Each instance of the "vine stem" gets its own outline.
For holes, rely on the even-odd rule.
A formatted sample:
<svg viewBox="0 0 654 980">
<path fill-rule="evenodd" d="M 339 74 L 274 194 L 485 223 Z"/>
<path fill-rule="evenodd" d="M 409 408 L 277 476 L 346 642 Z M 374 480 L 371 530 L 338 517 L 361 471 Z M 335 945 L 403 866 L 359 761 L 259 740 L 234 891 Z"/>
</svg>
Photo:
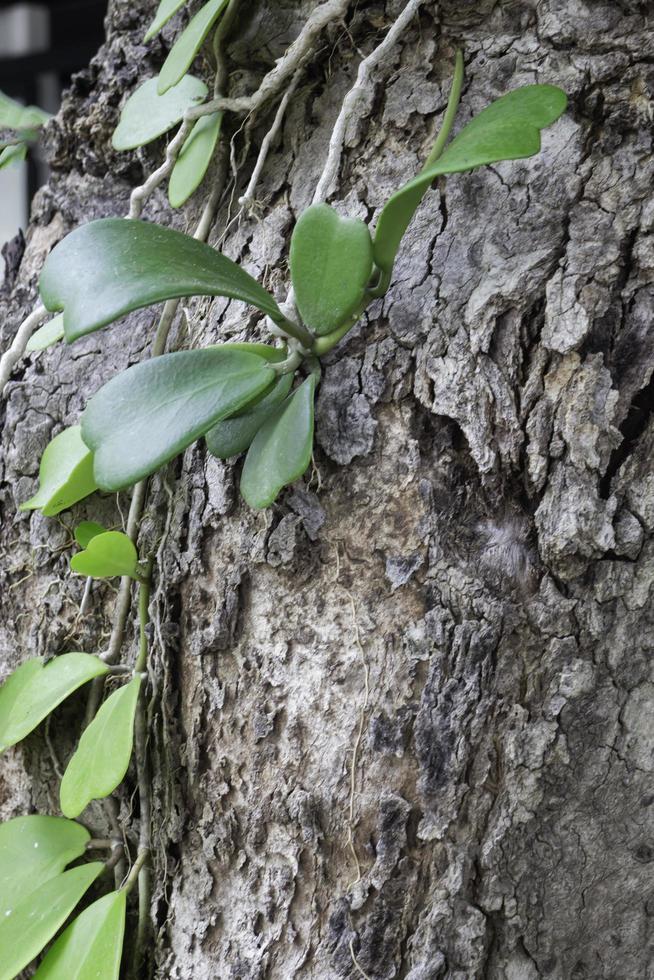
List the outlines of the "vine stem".
<svg viewBox="0 0 654 980">
<path fill-rule="evenodd" d="M 247 114 L 256 111 L 281 91 L 312 50 L 315 41 L 321 32 L 332 22 L 343 18 L 347 12 L 351 0 L 328 0 L 317 6 L 305 23 L 300 33 L 274 67 L 263 79 L 257 91 L 249 96 L 231 99 L 222 97 L 215 98 L 201 105 L 190 108 L 185 114 L 184 119 L 191 121 L 216 111 L 227 111 L 239 114 Z"/>
<path fill-rule="evenodd" d="M 24 354 L 27 344 L 35 331 L 48 317 L 49 313 L 43 304 L 39 304 L 25 319 L 19 327 L 10 346 L 0 359 L 0 395 L 2 395 L 13 370 L 15 366 Z"/>
<path fill-rule="evenodd" d="M 369 83 L 371 73 L 388 53 L 412 20 L 425 0 L 410 0 L 389 29 L 382 42 L 365 58 L 360 62 L 355 83 L 348 92 L 343 102 L 330 139 L 327 158 L 312 200 L 313 204 L 324 202 L 329 195 L 338 173 L 347 123 L 353 115 Z"/>
</svg>

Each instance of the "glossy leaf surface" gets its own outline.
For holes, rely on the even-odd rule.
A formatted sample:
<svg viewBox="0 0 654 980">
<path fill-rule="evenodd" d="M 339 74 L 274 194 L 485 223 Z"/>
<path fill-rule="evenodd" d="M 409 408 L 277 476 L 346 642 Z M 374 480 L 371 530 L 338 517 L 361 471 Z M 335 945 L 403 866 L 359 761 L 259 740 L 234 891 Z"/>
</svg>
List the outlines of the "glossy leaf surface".
<svg viewBox="0 0 654 980">
<path fill-rule="evenodd" d="M 103 533 L 93 535 L 88 542 L 86 549 L 73 556 L 70 562 L 71 570 L 79 574 L 94 578 L 106 578 L 118 576 L 130 576 L 134 578 L 138 578 L 138 555 L 134 543 L 126 534 L 118 531 L 103 531 Z"/>
<path fill-rule="evenodd" d="M 314 400 L 316 379 L 313 375 L 308 378 L 283 402 L 258 431 L 248 451 L 242 473 L 240 485 L 241 494 L 250 506 L 257 509 L 265 508 L 273 502 L 282 488 L 302 476 L 310 463 L 313 445 L 314 413 Z"/>
<path fill-rule="evenodd" d="M 76 817 L 82 812 L 91 800 L 106 797 L 121 783 L 127 771 L 132 752 L 134 719 L 141 681 L 141 677 L 135 677 L 132 681 L 116 690 L 100 707 L 95 717 L 82 734 L 79 744 L 66 769 L 60 787 L 60 806 L 66 817 Z"/>
<path fill-rule="evenodd" d="M 0 921 L 0 949 L 2 953 L 0 964 L 0 980 L 12 980 L 44 947 L 58 930 L 84 894 L 105 867 L 101 862 L 94 862 L 70 870 L 49 880 L 12 907 L 9 915 L 5 915 Z"/>
<path fill-rule="evenodd" d="M 372 271 L 373 257 L 372 243 L 367 226 L 361 220 L 342 218 L 327 204 L 316 204 L 306 209 L 299 218 L 292 236 L 290 250 L 290 267 L 296 302 L 304 323 L 319 335 L 330 334 L 353 313 L 360 303 Z"/>
<path fill-rule="evenodd" d="M 157 89 L 160 95 L 166 93 L 182 79 L 190 66 L 212 27 L 224 10 L 230 0 L 209 0 L 194 16 L 176 41 L 169 53 L 160 71 Z"/>
<path fill-rule="evenodd" d="M 237 412 L 262 393 L 274 382 L 275 376 L 262 357 L 226 346 L 176 352 L 142 362 L 113 378 L 92 398 L 83 415 L 82 422 L 84 438 L 94 454 L 95 477 L 103 488 L 114 490 L 127 486 L 150 474 L 182 451 L 220 420 Z"/>
<path fill-rule="evenodd" d="M 81 427 L 77 425 L 63 430 L 47 446 L 41 459 L 39 474 L 39 490 L 31 499 L 21 504 L 19 510 L 40 509 L 45 516 L 54 516 L 95 491 L 97 487 L 93 475 L 93 463 L 91 453 L 81 437 Z"/>
<path fill-rule="evenodd" d="M 180 122 L 187 109 L 204 101 L 208 91 L 205 83 L 191 75 L 185 75 L 179 83 L 162 95 L 158 94 L 158 78 L 154 77 L 146 81 L 129 97 L 122 110 L 119 123 L 112 136 L 112 144 L 115 149 L 121 151 L 133 149 L 147 144 L 165 133 Z"/>
<path fill-rule="evenodd" d="M 47 258 L 40 279 L 40 289 L 44 304 L 52 311 L 64 311 L 65 338 L 71 342 L 110 323 L 132 311 L 172 298 L 199 295 L 225 296 L 251 304 L 278 321 L 283 317 L 274 300 L 259 283 L 235 263 L 209 246 L 179 232 L 142 221 L 123 219 L 101 219 L 79 227 L 59 243 Z"/>
<path fill-rule="evenodd" d="M 26 352 L 30 353 L 43 350 L 51 346 L 64 338 L 63 314 L 59 314 L 41 327 L 32 335 L 26 346 Z"/>
<path fill-rule="evenodd" d="M 97 657 L 79 651 L 58 656 L 44 664 L 42 657 L 31 659 L 22 664 L 9 676 L 0 689 L 0 752 L 15 744 L 36 728 L 59 704 L 90 679 L 107 673 L 107 666 Z"/>
<path fill-rule="evenodd" d="M 156 35 L 161 29 L 187 1 L 185 0 L 161 0 L 155 16 L 144 38 L 146 42 Z"/>
<path fill-rule="evenodd" d="M 540 151 L 540 130 L 554 122 L 564 112 L 567 102 L 566 94 L 560 89 L 550 85 L 531 85 L 513 90 L 492 103 L 470 122 L 452 141 L 437 160 L 396 192 L 385 205 L 378 222 L 374 244 L 374 257 L 378 266 L 387 272 L 391 269 L 401 240 L 413 215 L 426 191 L 437 176 L 469 170 L 481 165 L 532 156 Z"/>
<path fill-rule="evenodd" d="M 36 815 L 18 817 L 0 824 L 0 922 L 4 921 L 6 913 L 21 903 L 23 899 L 47 881 L 62 873 L 67 864 L 83 855 L 90 835 L 86 829 L 78 824 L 60 817 Z"/>
<path fill-rule="evenodd" d="M 253 405 L 216 424 L 205 435 L 208 450 L 217 458 L 226 459 L 244 452 L 249 446 L 256 433 L 271 412 L 289 393 L 294 376 L 290 373 L 279 378 L 268 392 Z M 268 345 L 243 343 L 232 346 L 258 354 L 270 362 L 282 362 L 288 355 L 287 348 L 274 348 Z"/>
<path fill-rule="evenodd" d="M 168 197 L 172 207 L 179 208 L 187 201 L 202 182 L 211 161 L 220 132 L 223 114 L 219 112 L 204 116 L 197 120 L 188 138 L 185 142 L 171 173 L 168 189 Z"/>
<path fill-rule="evenodd" d="M 74 534 L 75 540 L 81 548 L 86 548 L 93 537 L 105 533 L 106 529 L 100 523 L 89 521 L 83 521 L 75 529 Z"/>
<path fill-rule="evenodd" d="M 84 910 L 56 941 L 34 975 L 34 980 L 118 980 L 119 976 L 125 926 L 126 892 L 122 890 L 106 895 Z"/>
</svg>

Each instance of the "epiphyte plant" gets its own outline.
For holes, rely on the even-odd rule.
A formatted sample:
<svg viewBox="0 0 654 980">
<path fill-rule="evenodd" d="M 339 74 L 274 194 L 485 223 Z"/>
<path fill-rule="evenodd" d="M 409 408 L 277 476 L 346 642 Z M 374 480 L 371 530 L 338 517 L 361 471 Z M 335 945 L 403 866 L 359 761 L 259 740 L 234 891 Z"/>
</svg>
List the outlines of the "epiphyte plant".
<svg viewBox="0 0 654 980">
<path fill-rule="evenodd" d="M 262 313 L 276 343 L 231 343 L 165 353 L 166 330 L 158 331 L 152 357 L 111 378 L 89 401 L 79 423 L 56 435 L 42 455 L 37 493 L 20 507 L 54 517 L 97 490 L 116 491 L 135 485 L 128 535 L 86 520 L 74 530 L 79 551 L 71 560 L 71 570 L 89 580 L 120 577 L 125 586 L 115 642 L 103 653 L 66 652 L 47 662 L 37 657 L 22 663 L 0 688 L 0 752 L 22 740 L 73 692 L 90 683 L 88 722 L 65 769 L 60 788 L 61 817 L 33 815 L 0 824 L 0 880 L 5 908 L 0 909 L 0 980 L 12 980 L 57 934 L 87 892 L 117 861 L 75 864 L 96 844 L 78 820 L 91 800 L 106 799 L 124 781 L 134 752 L 139 790 L 140 828 L 137 852 L 130 871 L 68 924 L 49 949 L 34 975 L 41 980 L 66 980 L 71 976 L 116 980 L 120 973 L 128 892 L 139 887 L 139 915 L 132 968 L 138 976 L 149 916 L 149 786 L 147 777 L 144 693 L 147 686 L 149 603 L 152 561 L 139 556 L 135 542 L 148 477 L 202 436 L 210 453 L 223 460 L 246 452 L 240 483 L 243 499 L 254 508 L 269 507 L 284 487 L 304 474 L 313 452 L 314 402 L 320 379 L 320 360 L 351 330 L 368 306 L 390 288 L 396 254 L 415 211 L 435 178 L 503 160 L 529 157 L 540 150 L 540 130 L 554 122 L 566 108 L 565 93 L 552 85 L 531 85 L 511 91 L 487 107 L 449 142 L 461 91 L 464 59 L 457 53 L 452 86 L 440 133 L 421 171 L 392 195 L 380 212 L 374 235 L 362 220 L 344 217 L 320 199 L 299 215 L 290 243 L 291 302 L 279 305 L 270 293 L 234 262 L 201 241 L 209 229 L 193 237 L 138 219 L 144 198 L 157 182 L 169 175 L 169 202 L 177 207 L 201 186 L 221 133 L 223 113 L 208 96 L 207 85 L 186 73 L 209 31 L 216 29 L 216 50 L 234 0 L 210 0 L 195 15 L 172 48 L 158 78 L 147 80 L 126 102 L 113 141 L 118 150 L 145 145 L 179 124 L 157 178 L 133 192 L 129 217 L 98 219 L 70 233 L 49 255 L 40 278 L 43 307 L 57 315 L 32 336 L 28 349 L 37 351 L 63 338 L 69 343 L 153 304 L 193 296 L 222 296 L 246 303 Z M 138 589 L 138 651 L 132 665 L 118 664 L 132 584 Z M 151 38 L 182 5 L 183 0 L 163 0 L 146 37 Z M 112 691 L 100 705 L 103 683 L 111 681 Z M 122 839 L 108 843 L 126 856 Z"/>
<path fill-rule="evenodd" d="M 40 129 L 50 119 L 50 115 L 36 106 L 24 106 L 0 92 L 0 169 L 19 162 L 25 159 L 29 146 L 36 142 L 39 137 Z"/>
</svg>

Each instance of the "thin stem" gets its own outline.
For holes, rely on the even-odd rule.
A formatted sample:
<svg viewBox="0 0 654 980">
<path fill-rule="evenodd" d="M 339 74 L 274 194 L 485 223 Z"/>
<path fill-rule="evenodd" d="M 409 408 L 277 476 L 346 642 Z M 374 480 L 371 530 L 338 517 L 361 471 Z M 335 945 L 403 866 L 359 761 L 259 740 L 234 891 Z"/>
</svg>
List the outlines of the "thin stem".
<svg viewBox="0 0 654 980">
<path fill-rule="evenodd" d="M 120 887 L 129 894 L 138 880 L 140 872 L 146 861 L 148 856 L 147 852 L 139 851 L 137 857 L 131 869 L 127 878 Z"/>
<path fill-rule="evenodd" d="M 312 203 L 320 203 L 327 200 L 339 171 L 346 128 L 364 95 L 372 72 L 380 62 L 384 61 L 389 51 L 396 43 L 402 33 L 413 19 L 424 0 L 410 0 L 389 29 L 383 40 L 359 65 L 355 84 L 347 93 L 334 126 L 330 140 L 327 159 L 321 176 L 316 187 Z"/>
<path fill-rule="evenodd" d="M 439 133 L 422 169 L 423 172 L 429 169 L 441 155 L 444 149 L 455 119 L 459 104 L 464 74 L 464 65 L 462 52 L 459 48 L 456 53 L 454 74 L 447 105 Z"/>
</svg>

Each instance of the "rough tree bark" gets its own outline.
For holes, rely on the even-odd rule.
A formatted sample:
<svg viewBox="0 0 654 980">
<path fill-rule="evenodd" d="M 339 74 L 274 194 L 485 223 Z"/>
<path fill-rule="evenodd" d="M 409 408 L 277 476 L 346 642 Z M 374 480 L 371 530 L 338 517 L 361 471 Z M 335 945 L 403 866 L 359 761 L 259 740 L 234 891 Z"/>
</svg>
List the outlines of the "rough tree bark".
<svg viewBox="0 0 654 980">
<path fill-rule="evenodd" d="M 447 179 L 429 193 L 402 250 L 389 294 L 328 359 L 318 402 L 316 467 L 268 513 L 254 514 L 237 497 L 239 464 L 222 465 L 197 445 L 153 483 L 140 536 L 159 549 L 155 613 L 151 741 L 154 788 L 155 882 L 149 976 L 182 980 L 290 978 L 634 980 L 653 976 L 651 941 L 654 784 L 652 778 L 654 499 L 652 178 L 654 28 L 637 0 L 426 0 L 351 120 L 333 204 L 368 219 L 427 153 L 445 104 L 457 44 L 465 51 L 466 78 L 460 119 L 516 85 L 542 80 L 561 85 L 570 95 L 570 111 L 545 137 L 541 156 Z M 59 521 L 17 513 L 17 504 L 33 492 L 40 453 L 53 433 L 76 420 L 88 394 L 147 350 L 156 316 L 149 310 L 77 343 L 29 358 L 14 372 L 3 411 L 1 672 L 31 655 L 101 647 L 111 626 L 113 591 L 97 585 L 88 615 L 78 618 L 83 583 L 67 571 L 71 523 L 85 517 L 120 524 L 127 503 L 95 496 Z M 141 40 L 155 1 L 111 0 L 105 46 L 72 87 L 48 133 L 53 179 L 35 198 L 25 251 L 13 249 L 1 303 L 4 346 L 35 301 L 37 275 L 47 251 L 69 230 L 92 217 L 125 214 L 130 189 L 161 160 L 163 142 L 136 154 L 113 153 L 109 139 L 124 97 L 161 65 L 173 28 L 145 48 Z M 210 239 L 284 297 L 289 234 L 295 217 L 310 200 L 325 158 L 331 128 L 363 54 L 370 53 L 404 5 L 390 1 L 352 3 L 345 19 L 326 30 L 301 79 L 257 190 L 260 207 L 232 222 L 275 106 L 258 115 L 246 153 L 242 133 L 235 137 L 236 180 L 220 158 L 208 186 L 227 168 L 226 192 Z M 299 31 L 314 3 L 279 0 L 246 7 L 228 49 L 232 95 L 250 92 Z M 56 773 L 43 731 L 2 762 L 1 815 L 57 810 Z M 261 321 L 236 303 L 206 299 L 185 304 L 171 345 L 266 336 Z M 162 192 L 150 200 L 144 216 L 187 229 L 197 220 L 207 186 L 184 212 L 171 213 Z M 51 731 L 65 761 L 85 704 L 82 696 L 55 716 Z M 99 805 L 86 814 L 93 830 L 104 827 Z M 120 799 L 128 823 L 133 779 Z"/>
</svg>

